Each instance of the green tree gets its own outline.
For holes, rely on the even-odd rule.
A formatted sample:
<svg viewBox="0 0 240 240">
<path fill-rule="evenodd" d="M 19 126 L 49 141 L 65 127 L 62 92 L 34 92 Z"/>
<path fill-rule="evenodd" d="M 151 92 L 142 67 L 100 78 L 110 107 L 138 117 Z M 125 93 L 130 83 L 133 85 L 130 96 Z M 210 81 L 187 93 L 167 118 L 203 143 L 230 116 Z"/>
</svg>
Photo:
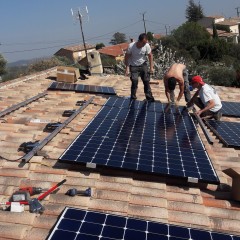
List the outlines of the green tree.
<svg viewBox="0 0 240 240">
<path fill-rule="evenodd" d="M 153 33 L 151 32 L 147 32 L 147 36 L 149 41 L 152 42 L 154 40 Z"/>
<path fill-rule="evenodd" d="M 96 46 L 96 50 L 100 49 L 104 47 L 105 47 L 104 43 L 97 43 Z"/>
<path fill-rule="evenodd" d="M 195 46 L 197 46 L 200 41 L 208 40 L 210 39 L 210 35 L 205 28 L 194 22 L 187 22 L 183 24 L 180 27 L 173 31 L 173 35 L 179 44 L 180 46 L 180 48 L 186 48 L 184 49 L 189 50 L 191 49 Z"/>
<path fill-rule="evenodd" d="M 0 53 L 0 76 L 6 73 L 6 66 L 7 62 Z"/>
<path fill-rule="evenodd" d="M 195 4 L 193 0 L 189 0 L 189 4 L 186 9 L 186 17 L 189 23 L 190 22 L 197 22 L 199 20 L 204 17 L 202 5 L 201 7 L 200 3 L 196 4 Z"/>
<path fill-rule="evenodd" d="M 118 32 L 114 34 L 112 40 L 111 38 L 110 44 L 114 45 L 127 42 L 126 37 L 127 36 L 123 33 L 120 33 Z"/>
</svg>

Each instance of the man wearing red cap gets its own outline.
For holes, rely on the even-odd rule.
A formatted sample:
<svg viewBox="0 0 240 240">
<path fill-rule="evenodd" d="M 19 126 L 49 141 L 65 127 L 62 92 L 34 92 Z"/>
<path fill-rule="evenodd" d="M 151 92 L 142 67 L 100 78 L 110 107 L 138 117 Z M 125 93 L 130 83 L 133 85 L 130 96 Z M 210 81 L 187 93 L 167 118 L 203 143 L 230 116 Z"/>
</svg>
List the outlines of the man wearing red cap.
<svg viewBox="0 0 240 240">
<path fill-rule="evenodd" d="M 187 105 L 189 107 L 190 107 L 194 104 L 196 104 L 200 109 L 200 110 L 196 112 L 199 116 L 207 118 L 213 118 L 216 120 L 220 120 L 222 114 L 221 110 L 222 106 L 221 101 L 219 97 L 214 88 L 213 89 L 210 85 L 206 84 L 200 76 L 194 76 L 192 79 L 191 84 L 193 88 L 197 88 L 196 92 Z"/>
</svg>

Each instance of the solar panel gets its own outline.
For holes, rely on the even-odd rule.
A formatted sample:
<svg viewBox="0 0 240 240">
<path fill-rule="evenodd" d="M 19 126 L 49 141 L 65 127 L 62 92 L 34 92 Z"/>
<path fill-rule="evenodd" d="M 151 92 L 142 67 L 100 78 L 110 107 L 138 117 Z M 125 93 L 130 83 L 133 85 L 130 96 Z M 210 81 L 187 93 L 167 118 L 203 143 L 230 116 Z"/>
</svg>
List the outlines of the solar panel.
<svg viewBox="0 0 240 240">
<path fill-rule="evenodd" d="M 116 95 L 114 88 L 110 87 L 97 86 L 91 85 L 75 84 L 58 82 L 54 82 L 49 86 L 48 90 L 61 90 L 70 91 L 81 92 L 94 93 L 98 93 L 110 95 Z"/>
<path fill-rule="evenodd" d="M 240 103 L 236 102 L 228 102 L 222 101 L 222 114 L 225 116 L 236 117 L 240 117 Z"/>
<path fill-rule="evenodd" d="M 216 133 L 216 135 L 219 135 L 220 139 L 226 146 L 233 147 L 240 147 L 240 123 L 235 122 L 217 121 L 213 120 L 209 120 L 206 122 L 210 129 Z"/>
<path fill-rule="evenodd" d="M 189 178 L 194 178 L 200 181 L 212 183 L 219 183 L 219 180 L 212 165 L 207 153 L 197 132 L 194 124 L 191 118 L 187 112 L 181 112 L 174 114 L 171 110 L 170 114 L 164 112 L 165 104 L 161 104 L 161 111 L 157 112 L 150 111 L 146 111 L 146 107 L 143 104 L 141 109 L 129 108 L 120 108 L 107 106 L 103 106 L 101 110 L 98 114 L 78 137 L 74 141 L 62 155 L 59 159 L 62 161 L 80 163 L 101 165 L 118 168 L 145 172 L 155 174 L 171 175 L 176 177 Z"/>
<path fill-rule="evenodd" d="M 240 240 L 240 236 L 238 236 L 205 230 L 162 223 L 127 217 L 116 215 L 78 209 L 66 207 L 49 236 L 47 240 L 58 240 L 62 239 L 73 240 L 135 240 L 133 239 L 142 240 Z"/>
<path fill-rule="evenodd" d="M 48 90 L 58 90 L 71 91 L 75 91 L 75 84 L 60 82 L 54 82 L 49 86 Z"/>
</svg>

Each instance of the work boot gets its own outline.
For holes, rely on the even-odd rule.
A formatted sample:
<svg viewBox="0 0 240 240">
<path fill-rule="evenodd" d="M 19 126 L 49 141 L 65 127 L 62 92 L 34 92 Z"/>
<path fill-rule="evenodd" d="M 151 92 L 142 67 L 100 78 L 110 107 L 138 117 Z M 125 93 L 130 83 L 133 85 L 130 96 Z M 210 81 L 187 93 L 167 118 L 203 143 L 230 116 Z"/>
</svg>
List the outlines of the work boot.
<svg viewBox="0 0 240 240">
<path fill-rule="evenodd" d="M 154 97 L 149 98 L 148 96 L 146 99 L 148 102 L 155 102 L 155 101 Z"/>
<path fill-rule="evenodd" d="M 222 112 L 220 111 L 218 111 L 218 112 L 214 114 L 214 119 L 218 121 L 220 121 L 220 120 L 222 116 Z"/>
<path fill-rule="evenodd" d="M 131 95 L 130 99 L 132 100 L 136 100 L 137 99 L 136 95 Z"/>
</svg>

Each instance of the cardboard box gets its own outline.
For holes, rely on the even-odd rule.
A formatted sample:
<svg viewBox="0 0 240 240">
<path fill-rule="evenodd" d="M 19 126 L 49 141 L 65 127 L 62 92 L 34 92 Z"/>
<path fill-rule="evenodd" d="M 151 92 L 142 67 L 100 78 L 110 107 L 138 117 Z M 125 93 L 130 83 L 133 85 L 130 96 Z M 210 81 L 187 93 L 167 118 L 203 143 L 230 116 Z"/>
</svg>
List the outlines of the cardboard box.
<svg viewBox="0 0 240 240">
<path fill-rule="evenodd" d="M 63 67 L 58 67 L 57 70 L 57 81 L 60 82 L 75 83 L 78 79 L 80 76 L 79 69 L 77 68 L 71 67 L 67 67 L 61 66 Z"/>
<path fill-rule="evenodd" d="M 233 170 L 232 168 L 228 168 L 228 169 L 223 170 L 224 173 L 232 178 L 232 185 L 231 196 L 233 200 L 240 201 L 240 171 Z"/>
</svg>

